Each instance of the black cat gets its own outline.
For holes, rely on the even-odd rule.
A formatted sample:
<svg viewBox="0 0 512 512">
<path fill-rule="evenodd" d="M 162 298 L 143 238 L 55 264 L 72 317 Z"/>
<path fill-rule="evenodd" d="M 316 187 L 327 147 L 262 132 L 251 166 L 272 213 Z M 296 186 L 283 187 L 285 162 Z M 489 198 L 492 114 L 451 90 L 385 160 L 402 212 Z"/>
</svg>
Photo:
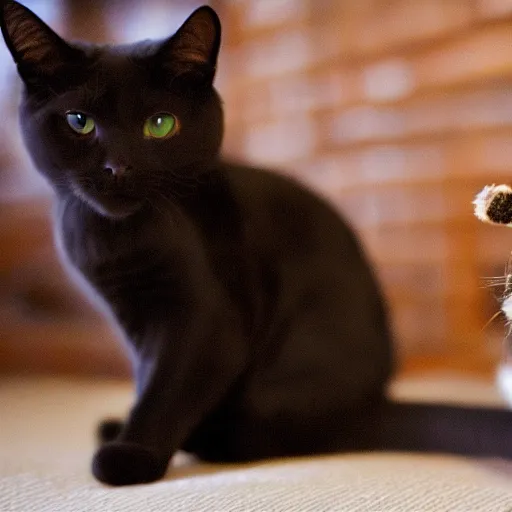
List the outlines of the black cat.
<svg viewBox="0 0 512 512">
<path fill-rule="evenodd" d="M 386 399 L 386 387 L 393 368 L 392 345 L 383 301 L 377 283 L 353 233 L 332 209 L 296 183 L 265 171 L 225 163 L 219 156 L 223 132 L 222 104 L 212 85 L 220 42 L 220 22 L 210 7 L 196 9 L 174 36 L 165 41 L 102 47 L 65 42 L 29 10 L 12 0 L 3 3 L 0 19 L 2 31 L 25 86 L 20 112 L 22 130 L 28 150 L 36 166 L 56 191 L 56 236 L 65 258 L 101 298 L 123 332 L 132 356 L 138 399 L 125 422 L 107 422 L 101 429 L 105 441 L 94 457 L 93 472 L 100 481 L 115 485 L 149 482 L 162 477 L 172 455 L 181 448 L 213 461 L 236 461 L 278 456 L 352 450 L 431 450 L 512 457 L 512 412 L 411 404 L 393 404 Z"/>
</svg>

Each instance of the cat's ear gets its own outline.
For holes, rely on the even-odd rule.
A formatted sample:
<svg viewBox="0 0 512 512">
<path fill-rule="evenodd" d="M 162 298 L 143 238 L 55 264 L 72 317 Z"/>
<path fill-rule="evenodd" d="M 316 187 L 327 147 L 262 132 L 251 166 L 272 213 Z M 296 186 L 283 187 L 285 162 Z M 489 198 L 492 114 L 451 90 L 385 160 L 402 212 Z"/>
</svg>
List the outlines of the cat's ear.
<svg viewBox="0 0 512 512">
<path fill-rule="evenodd" d="M 212 84 L 215 73 L 221 38 L 221 23 L 216 13 L 210 6 L 203 6 L 194 11 L 174 35 L 163 43 L 159 53 L 164 68 L 172 77 L 189 81 L 198 85 Z"/>
<path fill-rule="evenodd" d="M 0 3 L 0 27 L 6 43 L 18 68 L 19 74 L 26 83 L 42 82 L 51 80 L 68 65 L 72 63 L 76 65 L 83 56 L 82 52 L 70 46 L 38 17 L 30 10 L 15 1 L 8 0 Z"/>
</svg>

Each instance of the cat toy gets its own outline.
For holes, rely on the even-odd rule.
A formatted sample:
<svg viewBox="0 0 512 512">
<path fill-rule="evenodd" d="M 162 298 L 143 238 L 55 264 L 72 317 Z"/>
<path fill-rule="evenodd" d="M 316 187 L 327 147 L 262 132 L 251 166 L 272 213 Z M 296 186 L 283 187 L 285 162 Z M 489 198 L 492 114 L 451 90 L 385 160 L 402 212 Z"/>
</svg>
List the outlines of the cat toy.
<svg viewBox="0 0 512 512">
<path fill-rule="evenodd" d="M 482 221 L 487 223 L 505 225 L 512 228 L 512 188 L 507 185 L 493 185 L 485 187 L 476 197 L 473 203 L 475 206 L 475 215 Z"/>
<path fill-rule="evenodd" d="M 507 185 L 493 185 L 484 187 L 474 200 L 474 212 L 477 218 L 486 223 L 501 225 L 512 227 L 512 188 Z M 504 361 L 499 365 L 497 373 L 497 383 L 502 395 L 509 404 L 512 405 L 512 346 L 510 342 L 510 331 L 506 341 L 505 356 Z M 511 268 L 507 268 L 505 279 L 505 291 L 504 298 L 501 305 L 501 311 L 512 326 L 512 290 L 511 288 L 512 272 Z"/>
</svg>

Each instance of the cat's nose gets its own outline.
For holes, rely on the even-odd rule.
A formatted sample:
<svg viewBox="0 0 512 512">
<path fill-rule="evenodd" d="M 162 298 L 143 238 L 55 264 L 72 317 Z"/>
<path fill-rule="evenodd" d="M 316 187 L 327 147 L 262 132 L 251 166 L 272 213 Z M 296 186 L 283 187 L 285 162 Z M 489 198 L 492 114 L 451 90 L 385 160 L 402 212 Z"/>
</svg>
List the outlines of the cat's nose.
<svg viewBox="0 0 512 512">
<path fill-rule="evenodd" d="M 121 178 L 123 177 L 130 172 L 131 168 L 132 167 L 122 164 L 114 164 L 108 163 L 110 164 L 107 164 L 104 170 L 109 174 L 116 178 Z"/>
</svg>

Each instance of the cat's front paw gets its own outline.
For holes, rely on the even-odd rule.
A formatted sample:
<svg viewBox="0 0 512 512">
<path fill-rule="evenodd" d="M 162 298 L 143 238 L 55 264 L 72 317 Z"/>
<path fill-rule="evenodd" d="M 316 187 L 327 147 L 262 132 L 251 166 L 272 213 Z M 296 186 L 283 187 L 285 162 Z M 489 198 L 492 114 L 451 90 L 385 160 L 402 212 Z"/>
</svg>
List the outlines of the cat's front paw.
<svg viewBox="0 0 512 512">
<path fill-rule="evenodd" d="M 118 437 L 121 432 L 123 427 L 123 423 L 121 420 L 113 419 L 105 419 L 99 423 L 96 433 L 97 441 L 101 444 L 113 441 Z"/>
<path fill-rule="evenodd" d="M 137 484 L 153 482 L 159 479 L 164 475 L 167 468 L 167 461 L 162 461 L 158 456 L 148 449 L 143 446 L 136 444 L 121 442 L 112 442 L 104 445 L 97 451 L 93 459 L 92 466 L 92 471 L 95 477 L 103 483 L 116 486 Z"/>
</svg>

